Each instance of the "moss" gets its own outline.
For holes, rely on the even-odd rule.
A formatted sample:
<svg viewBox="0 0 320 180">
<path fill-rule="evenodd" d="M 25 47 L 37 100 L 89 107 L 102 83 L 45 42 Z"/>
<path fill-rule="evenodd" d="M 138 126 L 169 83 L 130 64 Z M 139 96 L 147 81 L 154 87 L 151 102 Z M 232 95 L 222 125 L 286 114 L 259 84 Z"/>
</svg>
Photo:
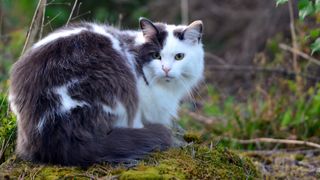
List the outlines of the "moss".
<svg viewBox="0 0 320 180">
<path fill-rule="evenodd" d="M 252 160 L 256 166 L 263 170 L 262 176 L 266 179 L 320 179 L 317 177 L 317 173 L 319 174 L 316 169 L 320 166 L 320 155 L 317 153 L 310 153 L 310 150 L 301 150 L 297 151 L 267 151 L 238 152 L 242 155 L 253 157 Z"/>
<path fill-rule="evenodd" d="M 145 164 L 137 166 L 136 168 L 121 174 L 120 179 L 169 179 L 173 178 L 182 179 L 230 179 L 234 178 L 241 179 L 251 179 L 260 177 L 260 173 L 256 169 L 252 162 L 247 157 L 240 157 L 231 151 L 219 148 L 210 150 L 211 149 L 201 146 L 191 146 L 180 150 L 182 149 L 174 149 L 161 153 L 154 154 L 145 161 Z"/>
<path fill-rule="evenodd" d="M 196 143 L 200 143 L 201 142 L 201 138 L 200 134 L 191 132 L 187 132 L 189 133 L 184 134 L 183 138 L 186 142 L 190 143 L 192 142 Z"/>
<path fill-rule="evenodd" d="M 302 161 L 303 160 L 305 156 L 302 154 L 296 154 L 295 156 L 295 160 L 298 161 Z"/>
<path fill-rule="evenodd" d="M 222 148 L 216 148 L 210 149 L 206 147 L 198 145 L 193 145 L 184 148 L 176 149 L 171 149 L 167 151 L 154 153 L 141 162 L 135 167 L 128 169 L 123 166 L 112 166 L 108 164 L 97 164 L 85 169 L 74 167 L 66 167 L 45 165 L 33 164 L 29 162 L 22 161 L 14 157 L 13 157 L 0 166 L 0 179 L 8 178 L 15 179 L 22 177 L 26 179 L 77 179 L 104 178 L 135 179 L 230 179 L 234 178 L 241 179 L 251 179 L 260 177 L 260 174 L 252 163 L 248 158 L 239 156 L 233 152 Z"/>
<path fill-rule="evenodd" d="M 150 167 L 143 165 L 137 168 L 138 169 L 129 170 L 125 172 L 123 172 L 119 178 L 120 180 L 124 180 L 145 179 L 155 180 L 168 179 L 172 179 L 176 178 L 180 179 L 184 178 L 183 174 L 181 174 L 171 171 L 166 171 L 171 167 L 163 164 L 162 164 L 157 167 Z"/>
</svg>

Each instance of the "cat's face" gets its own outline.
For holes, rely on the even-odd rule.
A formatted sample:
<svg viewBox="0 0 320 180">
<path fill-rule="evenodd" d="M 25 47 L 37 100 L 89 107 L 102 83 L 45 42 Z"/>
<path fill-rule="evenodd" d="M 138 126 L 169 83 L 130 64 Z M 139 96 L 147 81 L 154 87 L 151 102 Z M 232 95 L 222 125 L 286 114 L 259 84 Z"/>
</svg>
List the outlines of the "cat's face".
<svg viewBox="0 0 320 180">
<path fill-rule="evenodd" d="M 159 84 L 168 85 L 180 82 L 185 84 L 194 83 L 193 81 L 197 81 L 202 77 L 204 65 L 203 58 L 204 55 L 201 40 L 203 26 L 201 21 L 196 21 L 187 26 L 181 26 L 169 25 L 158 23 L 153 23 L 150 21 L 145 19 L 141 19 L 140 24 L 146 42 L 142 50 L 144 62 L 143 68 L 146 78 L 149 82 L 150 86 L 155 83 Z"/>
</svg>

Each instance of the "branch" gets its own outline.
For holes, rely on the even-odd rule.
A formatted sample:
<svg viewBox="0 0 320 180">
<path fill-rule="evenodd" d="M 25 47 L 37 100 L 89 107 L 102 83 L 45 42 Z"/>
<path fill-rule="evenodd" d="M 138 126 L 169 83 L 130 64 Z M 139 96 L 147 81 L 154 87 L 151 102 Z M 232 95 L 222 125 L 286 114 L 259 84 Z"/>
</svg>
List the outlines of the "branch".
<svg viewBox="0 0 320 180">
<path fill-rule="evenodd" d="M 45 15 L 46 5 L 43 9 L 41 23 L 41 27 L 39 35 L 39 40 L 41 40 L 43 35 L 44 24 L 45 20 Z M 46 1 L 45 2 L 46 4 Z"/>
<path fill-rule="evenodd" d="M 188 115 L 189 116 L 195 120 L 201 123 L 208 125 L 210 125 L 216 122 L 222 123 L 220 122 L 222 121 L 218 118 L 214 117 L 207 117 L 197 113 L 190 111 L 182 109 L 181 112 Z"/>
<path fill-rule="evenodd" d="M 280 45 L 279 43 L 279 47 L 284 50 L 294 53 L 295 53 L 301 57 L 305 59 L 310 61 L 311 62 L 320 66 L 320 61 L 318 59 L 314 58 L 303 52 L 297 49 L 291 47 L 285 44 L 281 43 Z"/>
<path fill-rule="evenodd" d="M 290 0 L 288 2 L 289 13 L 290 19 L 290 28 L 292 40 L 292 46 L 293 48 L 298 50 L 299 48 L 297 41 L 297 36 L 295 30 L 295 22 L 293 6 L 293 2 L 294 1 Z M 302 71 L 301 70 L 297 61 L 298 60 L 298 56 L 296 51 L 292 51 L 293 59 L 293 67 L 296 74 L 298 74 Z M 298 85 L 299 90 L 301 90 L 302 83 L 301 78 L 300 76 L 296 76 L 296 80 Z"/>
<path fill-rule="evenodd" d="M 280 139 L 266 138 L 259 138 L 244 140 L 235 139 L 231 138 L 230 140 L 236 141 L 238 143 L 243 144 L 260 143 L 275 143 L 286 144 L 303 145 L 320 149 L 320 144 L 317 144 L 312 142 L 297 140 Z"/>
<path fill-rule="evenodd" d="M 232 65 L 213 65 L 215 66 L 207 67 L 210 70 L 220 70 L 229 71 L 231 70 L 236 71 L 255 72 L 256 72 L 275 73 L 284 76 L 294 77 L 299 76 L 303 77 L 306 79 L 318 82 L 320 81 L 320 78 L 315 76 L 307 75 L 309 74 L 299 73 L 297 74 L 296 72 L 292 71 L 288 71 L 284 69 L 274 68 L 270 68 L 258 67 L 250 66 Z"/>
<path fill-rule="evenodd" d="M 180 2 L 181 8 L 181 14 L 182 24 L 183 24 L 187 25 L 188 23 L 188 14 L 189 16 L 188 7 L 188 0 L 181 0 L 181 4 Z"/>
<path fill-rule="evenodd" d="M 77 1 L 79 0 L 75 0 L 75 1 L 70 14 L 68 19 L 66 23 L 67 26 L 72 18 L 72 16 L 77 5 Z"/>
<path fill-rule="evenodd" d="M 222 58 L 218 56 L 208 52 L 205 52 L 205 56 L 206 58 L 210 58 L 214 60 L 215 60 L 221 64 L 226 65 L 227 65 L 227 62 Z"/>
<path fill-rule="evenodd" d="M 36 36 L 37 35 L 42 24 L 42 20 L 43 16 L 42 16 L 46 7 L 46 0 L 39 0 L 38 4 L 36 9 L 28 31 L 25 43 L 21 54 L 23 54 L 25 51 L 27 49 L 34 43 Z"/>
</svg>

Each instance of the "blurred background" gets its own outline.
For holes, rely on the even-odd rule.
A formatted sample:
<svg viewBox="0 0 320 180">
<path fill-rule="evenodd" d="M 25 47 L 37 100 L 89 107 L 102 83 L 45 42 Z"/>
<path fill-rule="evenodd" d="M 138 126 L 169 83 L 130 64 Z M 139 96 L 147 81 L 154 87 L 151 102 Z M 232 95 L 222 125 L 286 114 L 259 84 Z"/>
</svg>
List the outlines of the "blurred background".
<svg viewBox="0 0 320 180">
<path fill-rule="evenodd" d="M 142 16 L 157 21 L 178 24 L 186 24 L 199 19 L 204 22 L 204 30 L 203 41 L 206 54 L 206 66 L 205 79 L 189 98 L 183 101 L 179 124 L 189 132 L 201 138 L 201 143 L 215 146 L 219 145 L 233 149 L 252 157 L 266 176 L 283 177 L 320 177 L 320 156 L 319 147 L 305 145 L 304 140 L 320 144 L 320 12 L 320 0 L 251 0 L 163 0 L 159 1 L 145 0 L 42 0 L 40 4 L 38 0 L 0 0 L 0 88 L 1 94 L 0 145 L 5 144 L 0 152 L 0 163 L 6 159 L 7 155 L 12 153 L 14 148 L 15 124 L 15 118 L 8 110 L 8 106 L 6 102 L 10 67 L 20 57 L 24 46 L 28 47 L 33 43 L 55 29 L 64 25 L 68 22 L 92 21 L 110 24 L 123 29 L 138 29 L 138 18 Z M 29 42 L 25 43 L 29 31 Z M 291 140 L 296 143 L 290 144 Z"/>
</svg>

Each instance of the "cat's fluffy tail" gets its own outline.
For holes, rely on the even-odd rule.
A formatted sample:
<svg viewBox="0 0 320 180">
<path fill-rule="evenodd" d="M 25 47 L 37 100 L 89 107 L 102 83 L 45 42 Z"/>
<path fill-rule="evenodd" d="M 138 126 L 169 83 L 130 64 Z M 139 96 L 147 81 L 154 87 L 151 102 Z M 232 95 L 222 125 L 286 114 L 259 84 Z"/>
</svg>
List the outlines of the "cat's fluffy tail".
<svg viewBox="0 0 320 180">
<path fill-rule="evenodd" d="M 40 149 L 36 150 L 30 157 L 30 153 L 22 153 L 27 151 L 18 151 L 18 154 L 23 158 L 32 160 L 36 162 L 44 163 L 65 165 L 88 166 L 97 163 L 105 162 L 118 163 L 129 163 L 133 160 L 141 159 L 150 152 L 158 150 L 164 150 L 168 148 L 172 145 L 172 135 L 170 130 L 164 126 L 159 124 L 150 124 L 141 129 L 127 128 L 116 128 L 107 133 L 103 132 L 95 132 L 94 135 L 85 132 L 78 134 L 70 133 L 73 134 L 70 138 L 60 138 L 57 142 L 49 135 L 42 135 L 43 141 Z M 62 144 L 61 141 L 65 141 Z"/>
<path fill-rule="evenodd" d="M 111 131 L 108 135 L 104 143 L 104 147 L 105 148 L 101 149 L 103 156 L 98 157 L 97 162 L 105 162 L 103 161 L 112 162 L 127 162 L 131 160 L 139 159 L 152 151 L 163 150 L 169 148 L 172 144 L 172 135 L 170 130 L 162 125 L 158 124 L 149 124 L 144 127 L 139 129 L 129 128 L 117 128 Z"/>
</svg>

